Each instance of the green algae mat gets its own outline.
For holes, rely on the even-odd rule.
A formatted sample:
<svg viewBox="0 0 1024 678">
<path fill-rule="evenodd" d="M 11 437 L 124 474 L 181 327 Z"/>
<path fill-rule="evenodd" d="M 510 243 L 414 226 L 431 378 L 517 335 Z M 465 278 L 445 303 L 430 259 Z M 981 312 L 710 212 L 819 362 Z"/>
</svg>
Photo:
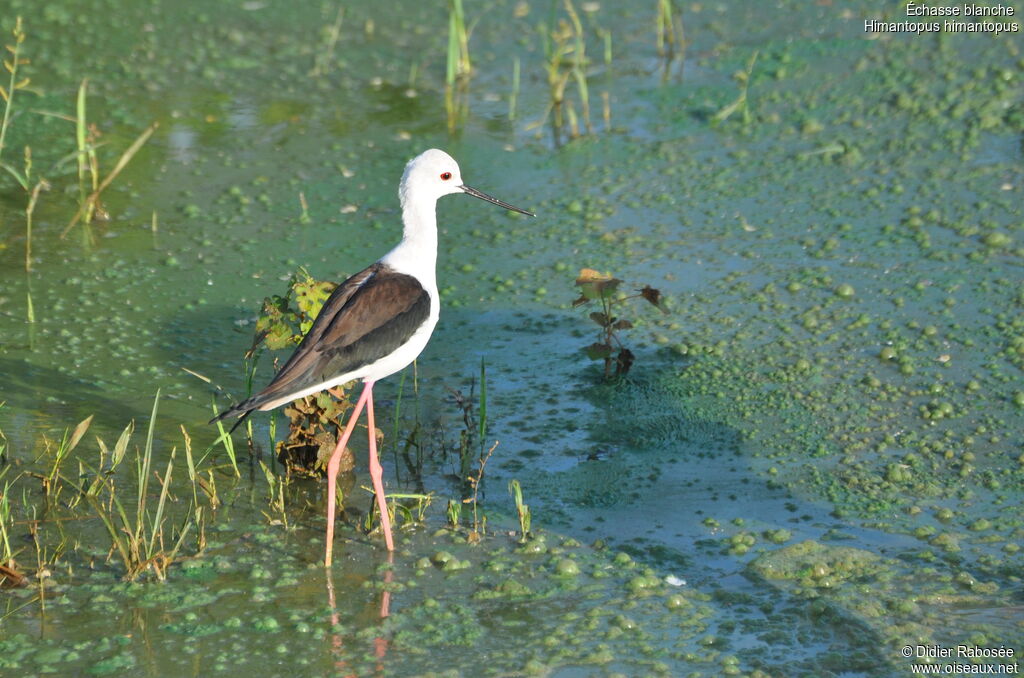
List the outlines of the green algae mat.
<svg viewBox="0 0 1024 678">
<path fill-rule="evenodd" d="M 537 676 L 882 676 L 1016 673 L 1024 646 L 1021 543 L 1024 533 L 1024 6 L 1019 2 L 949 4 L 960 16 L 913 15 L 925 2 L 551 2 L 328 4 L 9 0 L 0 13 L 0 34 L 16 76 L 0 69 L 5 109 L 0 195 L 0 675 L 206 676 L 248 671 L 254 675 Z M 339 281 L 384 253 L 401 235 L 395 188 L 406 160 L 431 146 L 457 157 L 468 182 L 539 214 L 535 221 L 480 208 L 454 196 L 439 202 L 441 323 L 416 369 L 379 385 L 383 459 L 400 526 L 393 558 L 366 528 L 365 449 L 343 487 L 346 511 L 330 573 L 323 566 L 323 480 L 286 476 L 272 449 L 287 423 L 265 414 L 228 446 L 208 420 L 214 406 L 248 393 L 248 351 L 260 306 L 303 267 L 315 278 Z M 666 311 L 624 302 L 617 336 L 636 358 L 628 376 L 609 384 L 585 351 L 601 338 L 590 307 L 574 308 L 576 272 L 588 268 L 620 278 L 624 295 L 649 285 L 663 292 Z M 517 479 L 533 522 L 527 539 L 508 484 Z M 250 381 L 261 384 L 284 355 L 263 354 Z M 496 440 L 478 493 L 466 482 Z M 71 223 L 101 184 L 97 215 Z"/>
</svg>

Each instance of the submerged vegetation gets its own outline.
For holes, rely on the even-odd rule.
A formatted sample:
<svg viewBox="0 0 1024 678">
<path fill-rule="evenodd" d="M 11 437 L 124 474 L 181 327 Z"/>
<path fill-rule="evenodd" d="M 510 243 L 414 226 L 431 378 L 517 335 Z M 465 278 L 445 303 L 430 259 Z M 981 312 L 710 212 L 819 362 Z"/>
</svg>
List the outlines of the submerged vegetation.
<svg viewBox="0 0 1024 678">
<path fill-rule="evenodd" d="M 325 392 L 304 397 L 286 406 L 282 411 L 288 420 L 287 437 L 275 443 L 278 460 L 290 471 L 321 475 L 325 472 L 327 462 L 341 432 L 345 416 L 354 406 L 348 394 L 339 389 L 333 389 L 331 393 Z M 303 268 L 288 280 L 288 288 L 284 296 L 275 295 L 265 298 L 255 328 L 255 335 L 252 346 L 246 354 L 248 385 L 251 393 L 255 371 L 265 349 L 271 350 L 294 349 L 311 326 L 336 285 L 331 281 L 316 281 Z M 350 453 L 346 451 L 340 467 L 343 471 L 351 470 L 354 463 Z"/>
<path fill-rule="evenodd" d="M 647 284 L 636 290 L 636 294 L 627 294 L 620 291 L 623 281 L 608 274 L 602 274 L 592 269 L 582 269 L 577 277 L 575 284 L 580 289 L 580 296 L 572 303 L 575 307 L 596 305 L 601 309 L 591 312 L 588 317 L 599 327 L 598 340 L 583 349 L 588 359 L 603 361 L 603 376 L 605 380 L 625 376 L 630 370 L 636 358 L 635 354 L 623 344 L 618 333 L 634 328 L 634 322 L 622 316 L 622 311 L 634 299 L 643 299 L 663 312 L 668 314 L 661 292 Z"/>
</svg>

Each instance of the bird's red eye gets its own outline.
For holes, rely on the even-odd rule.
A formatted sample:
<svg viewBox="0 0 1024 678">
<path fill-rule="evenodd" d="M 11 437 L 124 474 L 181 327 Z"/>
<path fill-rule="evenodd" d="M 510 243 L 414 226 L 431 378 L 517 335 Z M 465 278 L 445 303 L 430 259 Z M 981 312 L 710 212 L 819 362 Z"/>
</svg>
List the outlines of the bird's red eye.
<svg viewBox="0 0 1024 678">
<path fill-rule="evenodd" d="M 444 181 L 446 181 L 450 180 L 452 176 L 452 172 L 444 172 L 440 174 L 440 178 Z"/>
</svg>

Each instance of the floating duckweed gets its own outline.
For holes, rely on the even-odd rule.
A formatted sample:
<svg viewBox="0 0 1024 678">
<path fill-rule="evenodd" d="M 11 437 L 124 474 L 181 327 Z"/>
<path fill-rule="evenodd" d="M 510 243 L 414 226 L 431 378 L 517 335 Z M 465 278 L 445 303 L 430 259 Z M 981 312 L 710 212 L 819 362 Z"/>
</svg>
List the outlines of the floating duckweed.
<svg viewBox="0 0 1024 678">
<path fill-rule="evenodd" d="M 665 604 L 669 610 L 680 610 L 688 608 L 692 606 L 691 602 L 684 596 L 680 594 L 672 594 L 666 599 Z"/>
<path fill-rule="evenodd" d="M 267 616 L 256 619 L 253 623 L 253 628 L 259 631 L 272 632 L 278 631 L 280 628 L 279 622 L 273 616 Z"/>
<path fill-rule="evenodd" d="M 784 543 L 792 538 L 792 535 L 790 531 L 785 529 L 775 529 L 773 530 L 767 530 L 762 533 L 766 540 L 776 544 L 780 544 Z"/>
<path fill-rule="evenodd" d="M 1012 238 L 1006 234 L 998 231 L 994 231 L 985 235 L 982 240 L 987 247 L 995 249 L 1008 248 L 1013 242 Z"/>
<path fill-rule="evenodd" d="M 756 542 L 756 537 L 752 534 L 748 532 L 741 532 L 730 537 L 728 541 L 729 547 L 728 552 L 732 555 L 744 555 Z"/>
<path fill-rule="evenodd" d="M 835 292 L 838 297 L 845 299 L 849 299 L 855 296 L 855 290 L 853 286 L 849 284 L 844 283 L 835 288 Z"/>
<path fill-rule="evenodd" d="M 570 558 L 562 558 L 556 563 L 555 571 L 557 575 L 565 577 L 574 577 L 580 573 L 580 569 L 576 561 Z"/>
<path fill-rule="evenodd" d="M 454 556 L 450 553 L 446 551 L 438 551 L 431 556 L 430 560 L 435 566 L 442 567 L 454 559 Z"/>
<path fill-rule="evenodd" d="M 532 554 L 537 555 L 546 553 L 548 549 L 543 539 L 539 538 L 535 538 L 530 540 L 518 547 L 517 552 L 525 554 Z"/>
<path fill-rule="evenodd" d="M 623 615 L 616 615 L 613 620 L 613 624 L 620 629 L 624 631 L 632 631 L 638 629 L 638 624 L 632 619 Z"/>
</svg>

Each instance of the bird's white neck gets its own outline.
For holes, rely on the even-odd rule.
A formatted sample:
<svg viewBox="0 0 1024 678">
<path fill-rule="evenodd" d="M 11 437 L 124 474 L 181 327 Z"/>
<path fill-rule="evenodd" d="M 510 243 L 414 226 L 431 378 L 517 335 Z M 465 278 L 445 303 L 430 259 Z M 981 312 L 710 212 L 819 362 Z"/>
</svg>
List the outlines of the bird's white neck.
<svg viewBox="0 0 1024 678">
<path fill-rule="evenodd" d="M 438 241 L 436 218 L 436 199 L 427 201 L 412 199 L 412 196 L 404 196 L 402 201 L 404 230 L 402 241 L 386 255 L 382 258 L 382 262 L 399 272 L 414 275 L 427 288 L 436 288 L 436 262 Z"/>
</svg>

